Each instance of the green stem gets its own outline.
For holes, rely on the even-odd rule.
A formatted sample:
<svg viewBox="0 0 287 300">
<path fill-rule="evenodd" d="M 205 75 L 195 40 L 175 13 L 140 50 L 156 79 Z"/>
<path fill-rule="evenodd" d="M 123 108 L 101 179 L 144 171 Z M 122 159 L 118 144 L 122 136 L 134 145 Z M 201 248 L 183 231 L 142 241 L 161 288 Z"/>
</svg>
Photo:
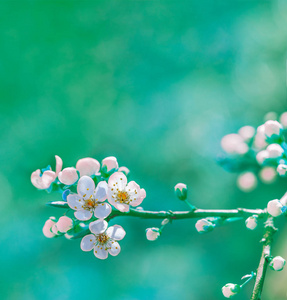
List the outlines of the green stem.
<svg viewBox="0 0 287 300">
<path fill-rule="evenodd" d="M 265 223 L 265 228 L 264 235 L 262 240 L 263 246 L 262 253 L 259 264 L 256 274 L 255 284 L 253 290 L 252 295 L 250 300 L 260 300 L 264 283 L 266 273 L 269 262 L 268 261 L 269 256 L 270 258 L 271 252 L 271 245 L 273 240 L 273 236 L 274 234 L 277 230 L 274 226 L 273 219 L 270 215 Z"/>
</svg>

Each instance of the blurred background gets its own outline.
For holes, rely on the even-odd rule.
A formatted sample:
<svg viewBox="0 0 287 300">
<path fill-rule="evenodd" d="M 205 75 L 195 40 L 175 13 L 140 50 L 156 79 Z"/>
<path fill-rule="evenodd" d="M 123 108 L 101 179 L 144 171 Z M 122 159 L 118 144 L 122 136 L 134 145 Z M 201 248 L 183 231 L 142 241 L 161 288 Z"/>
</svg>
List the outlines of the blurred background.
<svg viewBox="0 0 287 300">
<path fill-rule="evenodd" d="M 131 177 L 147 190 L 147 197 L 141 206 L 150 210 L 187 210 L 186 205 L 175 198 L 173 188 L 176 183 L 183 182 L 189 186 L 189 199 L 196 207 L 209 208 L 264 207 L 269 200 L 280 197 L 286 191 L 286 185 L 281 179 L 270 185 L 261 184 L 248 195 L 236 188 L 236 175 L 227 173 L 216 162 L 222 136 L 236 131 L 243 125 L 259 126 L 268 111 L 280 113 L 287 110 L 286 91 L 287 5 L 285 1 L 189 1 L 18 1 L 0 2 L 1 53 L 0 70 L 0 125 L 1 131 L 0 168 L 1 207 L 0 214 L 0 262 L 1 270 L 0 281 L 1 299 L 17 300 L 98 299 L 126 300 L 223 299 L 220 288 L 228 282 L 241 283 L 239 278 L 257 268 L 261 251 L 262 225 L 252 233 L 246 229 L 243 221 L 215 229 L 211 234 L 199 235 L 194 228 L 195 220 L 178 221 L 168 225 L 159 240 L 150 243 L 145 236 L 145 228 L 160 225 L 160 221 L 117 218 L 110 222 L 123 225 L 128 235 L 121 243 L 122 251 L 119 256 L 102 261 L 80 250 L 80 240 L 48 239 L 42 235 L 42 226 L 50 216 L 60 217 L 63 210 L 44 206 L 47 201 L 60 200 L 60 195 L 37 191 L 29 181 L 32 171 L 49 165 L 55 167 L 54 154 L 61 156 L 65 167 L 74 166 L 79 158 L 94 157 L 100 161 L 107 156 L 116 156 L 120 164 L 132 170 Z M 280 273 L 269 271 L 264 289 L 263 299 L 280 300 L 286 298 L 287 269 Z M 286 227 L 275 237 L 273 253 L 287 258 Z M 248 299 L 252 289 L 252 283 L 243 290 L 237 299 Z"/>
</svg>

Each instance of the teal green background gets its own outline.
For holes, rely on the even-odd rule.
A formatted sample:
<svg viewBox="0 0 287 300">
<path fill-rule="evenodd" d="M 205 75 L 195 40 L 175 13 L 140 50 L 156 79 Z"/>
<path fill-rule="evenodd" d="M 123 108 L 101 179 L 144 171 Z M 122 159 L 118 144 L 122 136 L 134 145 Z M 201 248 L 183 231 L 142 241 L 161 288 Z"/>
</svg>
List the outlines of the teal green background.
<svg viewBox="0 0 287 300">
<path fill-rule="evenodd" d="M 147 197 L 141 206 L 150 210 L 186 210 L 186 206 L 173 196 L 173 186 L 181 181 L 189 186 L 189 199 L 196 207 L 205 208 L 265 207 L 268 200 L 280 197 L 286 189 L 286 182 L 280 180 L 268 186 L 262 184 L 248 195 L 236 188 L 236 175 L 227 173 L 216 164 L 216 157 L 220 151 L 220 140 L 223 135 L 236 131 L 243 125 L 258 125 L 263 122 L 263 116 L 270 111 L 280 113 L 286 110 L 286 76 L 287 4 L 283 1 L 28 1 L 4 1 L 0 3 L 1 54 L 0 69 L 0 126 L 1 130 L 0 165 L 1 210 L 0 261 L 1 270 L 0 281 L 1 299 L 17 300 L 98 299 L 126 300 L 223 299 L 220 288 L 227 282 L 239 283 L 242 276 L 256 269 L 261 250 L 262 225 L 254 232 L 247 231 L 243 222 L 215 229 L 211 234 L 199 235 L 194 228 L 195 220 L 179 221 L 167 226 L 159 240 L 150 243 L 145 237 L 145 228 L 160 225 L 158 221 L 117 218 L 110 222 L 122 225 L 128 234 L 121 243 L 122 251 L 118 257 L 110 257 L 104 261 L 97 260 L 92 254 L 80 251 L 80 240 L 46 239 L 42 233 L 43 223 L 51 216 L 61 217 L 63 210 L 44 206 L 46 202 L 60 199 L 60 195 L 37 191 L 30 182 L 30 175 L 34 170 L 55 164 L 54 154 L 61 156 L 65 167 L 74 166 L 80 157 L 93 157 L 101 161 L 105 156 L 116 155 L 120 164 L 132 169 L 131 178 L 147 190 Z M 286 270 L 280 273 L 270 271 L 267 277 L 264 299 L 280 300 L 286 298 Z M 274 245 L 274 254 L 287 257 L 287 243 L 278 233 Z M 253 285 L 248 285 L 236 299 L 248 299 Z"/>
</svg>

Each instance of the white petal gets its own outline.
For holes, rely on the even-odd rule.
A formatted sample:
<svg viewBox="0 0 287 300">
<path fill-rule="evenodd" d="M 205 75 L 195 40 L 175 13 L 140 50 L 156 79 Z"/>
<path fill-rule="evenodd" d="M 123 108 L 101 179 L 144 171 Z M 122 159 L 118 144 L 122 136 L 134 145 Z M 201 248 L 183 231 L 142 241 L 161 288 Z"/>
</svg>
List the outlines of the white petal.
<svg viewBox="0 0 287 300">
<path fill-rule="evenodd" d="M 105 158 L 102 162 L 102 166 L 106 166 L 107 168 L 107 172 L 108 172 L 113 169 L 118 169 L 119 166 L 118 165 L 117 159 L 114 157 L 113 156 Z"/>
<path fill-rule="evenodd" d="M 94 175 L 100 170 L 100 164 L 96 159 L 90 158 L 85 158 L 78 160 L 78 161 L 76 165 L 76 169 L 80 172 L 80 176 L 84 176 L 85 175 L 89 176 Z"/>
<path fill-rule="evenodd" d="M 58 231 L 59 231 L 63 233 L 67 232 L 69 230 L 73 227 L 73 220 L 70 218 L 66 216 L 62 216 L 62 218 L 61 216 L 56 224 Z"/>
<path fill-rule="evenodd" d="M 78 194 L 82 196 L 85 199 L 91 198 L 89 197 L 94 194 L 95 184 L 92 178 L 88 176 L 84 176 L 79 179 L 79 181 L 77 187 Z"/>
<path fill-rule="evenodd" d="M 130 206 L 126 204 L 122 203 L 121 204 L 115 203 L 114 206 L 116 209 L 122 212 L 129 212 Z"/>
<path fill-rule="evenodd" d="M 108 186 L 111 188 L 113 188 L 117 189 L 117 188 L 121 191 L 126 187 L 127 183 L 127 179 L 125 175 L 121 172 L 114 172 L 110 177 L 108 182 Z"/>
<path fill-rule="evenodd" d="M 69 194 L 67 197 L 67 202 L 70 208 L 75 209 L 73 210 L 77 210 L 82 209 L 82 207 L 84 203 L 84 202 L 78 194 Z"/>
<path fill-rule="evenodd" d="M 76 210 L 74 214 L 77 219 L 80 220 L 84 221 L 88 220 L 92 217 L 93 213 L 92 211 L 86 210 Z"/>
<path fill-rule="evenodd" d="M 42 230 L 44 235 L 48 238 L 51 238 L 55 236 L 55 235 L 51 230 L 51 229 L 55 224 L 57 222 L 52 221 L 54 220 L 48 219 L 45 223 Z"/>
<path fill-rule="evenodd" d="M 96 220 L 98 221 L 91 222 L 89 226 L 90 231 L 95 234 L 97 235 L 102 233 L 106 231 L 108 224 L 105 220 Z"/>
<path fill-rule="evenodd" d="M 66 185 L 71 185 L 75 183 L 78 179 L 78 175 L 76 169 L 72 167 L 71 167 L 63 169 L 60 173 L 59 171 L 58 177 L 60 182 Z"/>
<path fill-rule="evenodd" d="M 111 239 L 118 240 L 122 240 L 125 236 L 126 233 L 124 229 L 119 225 L 115 225 L 110 227 L 107 229 L 107 234 Z"/>
<path fill-rule="evenodd" d="M 102 182 L 99 182 L 94 192 L 94 199 L 97 201 L 101 202 L 106 200 L 107 198 L 108 185 L 107 184 L 105 181 L 100 181 Z"/>
<path fill-rule="evenodd" d="M 114 242 L 109 242 L 108 245 L 109 249 L 108 247 L 108 251 L 112 256 L 116 256 L 120 253 L 121 249 L 121 248 L 118 242 L 116 242 L 112 241 Z"/>
<path fill-rule="evenodd" d="M 61 158 L 59 156 L 55 155 L 56 163 L 56 178 L 61 170 L 62 170 L 63 162 Z"/>
<path fill-rule="evenodd" d="M 42 176 L 40 176 L 41 172 L 39 168 L 38 170 L 37 170 L 31 174 L 31 181 L 34 186 L 39 189 L 45 189 L 49 188 L 51 184 L 56 178 L 55 172 L 51 171 L 48 170 L 43 172 Z"/>
<path fill-rule="evenodd" d="M 83 251 L 90 251 L 94 248 L 96 240 L 95 236 L 93 234 L 89 234 L 89 235 L 84 236 L 81 242 L 81 245 L 80 246 Z"/>
<path fill-rule="evenodd" d="M 109 251 L 105 250 L 105 246 L 101 246 L 99 245 L 95 247 L 94 250 L 94 254 L 97 258 L 102 259 L 106 259 L 108 256 L 108 252 Z"/>
<path fill-rule="evenodd" d="M 111 212 L 112 210 L 111 206 L 107 203 L 99 203 L 97 207 L 95 208 L 94 213 L 95 217 L 100 218 L 98 219 L 103 219 L 107 217 Z"/>
<path fill-rule="evenodd" d="M 146 193 L 145 189 L 141 188 L 143 189 L 140 189 L 139 198 L 138 196 L 137 200 L 133 201 L 131 204 L 133 206 L 137 206 L 141 204 L 142 202 L 146 197 Z"/>
</svg>

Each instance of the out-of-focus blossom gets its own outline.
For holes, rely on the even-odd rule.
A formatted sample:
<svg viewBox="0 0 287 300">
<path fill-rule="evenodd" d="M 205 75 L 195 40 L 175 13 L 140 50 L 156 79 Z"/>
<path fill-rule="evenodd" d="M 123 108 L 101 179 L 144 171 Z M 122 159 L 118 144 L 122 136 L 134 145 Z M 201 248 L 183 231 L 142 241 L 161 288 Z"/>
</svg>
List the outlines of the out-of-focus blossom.
<svg viewBox="0 0 287 300">
<path fill-rule="evenodd" d="M 249 192 L 255 189 L 257 185 L 257 179 L 253 172 L 246 172 L 244 173 L 239 175 L 237 181 L 237 185 L 241 191 Z"/>
<path fill-rule="evenodd" d="M 54 217 L 50 217 L 45 223 L 42 230 L 44 235 L 48 238 L 52 238 L 57 235 L 56 234 L 52 232 L 52 228 L 56 223 L 56 221 Z"/>
<path fill-rule="evenodd" d="M 283 212 L 283 209 L 284 207 L 280 200 L 276 199 L 269 201 L 267 207 L 267 211 L 271 216 L 276 217 L 280 216 Z"/>
<path fill-rule="evenodd" d="M 258 223 L 258 218 L 255 214 L 254 216 L 251 216 L 246 219 L 245 223 L 247 228 L 251 230 L 253 230 L 257 227 Z"/>
<path fill-rule="evenodd" d="M 224 296 L 224 297 L 229 298 L 230 298 L 239 293 L 240 291 L 240 286 L 237 284 L 230 283 L 226 284 L 226 285 L 222 287 L 222 292 Z"/>
<path fill-rule="evenodd" d="M 271 138 L 273 135 L 278 136 L 281 134 L 283 127 L 278 121 L 270 120 L 269 120 L 265 122 L 264 127 L 264 131 L 265 135 L 269 138 Z"/>
<path fill-rule="evenodd" d="M 287 112 L 285 112 L 281 114 L 280 118 L 280 122 L 284 128 L 287 128 Z"/>
<path fill-rule="evenodd" d="M 157 239 L 159 238 L 157 237 L 159 237 L 161 233 L 159 228 L 151 227 L 153 228 L 147 228 L 146 231 L 146 236 L 148 240 L 153 241 Z"/>
<path fill-rule="evenodd" d="M 240 136 L 245 140 L 243 141 L 250 141 L 250 140 L 255 134 L 255 128 L 251 126 L 244 126 L 240 128 L 238 132 Z"/>
<path fill-rule="evenodd" d="M 265 167 L 260 170 L 259 175 L 260 178 L 263 182 L 268 184 L 274 182 L 274 181 L 276 178 L 277 174 L 276 170 L 272 167 Z"/>
<path fill-rule="evenodd" d="M 275 144 L 271 144 L 267 147 L 266 151 L 268 152 L 269 156 L 269 158 L 277 158 L 281 157 L 284 152 L 284 150 L 279 144 L 273 143 Z"/>
<path fill-rule="evenodd" d="M 213 223 L 206 219 L 201 219 L 197 221 L 195 225 L 196 230 L 200 233 L 202 233 L 209 232 L 213 230 L 215 226 Z"/>
<path fill-rule="evenodd" d="M 277 171 L 280 176 L 286 176 L 287 170 L 287 165 L 283 164 L 279 164 L 277 168 Z"/>
<path fill-rule="evenodd" d="M 270 268 L 273 270 L 278 271 L 282 271 L 286 263 L 285 259 L 280 256 L 277 256 L 272 259 L 272 260 L 269 264 Z"/>
<path fill-rule="evenodd" d="M 261 150 L 263 151 L 259 151 L 256 156 L 256 161 L 257 159 L 258 164 L 262 165 L 263 164 L 265 160 L 269 158 L 269 152 L 266 150 Z"/>
<path fill-rule="evenodd" d="M 245 143 L 243 137 L 238 134 L 229 134 L 225 136 L 224 136 L 221 141 L 221 146 L 224 151 L 230 154 L 237 154 L 242 155 L 248 152 L 249 149 L 247 144 Z"/>
</svg>

